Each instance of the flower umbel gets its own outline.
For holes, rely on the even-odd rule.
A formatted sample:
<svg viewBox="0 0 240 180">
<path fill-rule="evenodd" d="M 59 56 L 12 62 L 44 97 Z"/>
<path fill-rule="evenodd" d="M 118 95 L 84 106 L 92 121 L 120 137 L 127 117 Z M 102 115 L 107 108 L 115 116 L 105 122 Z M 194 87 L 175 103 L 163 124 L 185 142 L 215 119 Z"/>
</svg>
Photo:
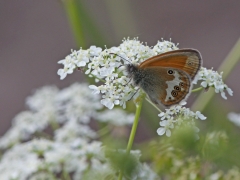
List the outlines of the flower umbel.
<svg viewBox="0 0 240 180">
<path fill-rule="evenodd" d="M 58 74 L 62 80 L 65 78 L 67 74 L 71 74 L 75 68 L 80 67 L 84 69 L 86 74 L 87 74 L 91 77 L 94 77 L 96 81 L 102 80 L 105 83 L 99 86 L 94 85 L 90 85 L 89 88 L 92 89 L 94 94 L 102 94 L 101 104 L 111 109 L 116 105 L 121 105 L 124 109 L 126 106 L 126 102 L 133 97 L 133 98 L 138 97 L 139 94 L 135 94 L 138 88 L 133 86 L 130 82 L 131 80 L 127 75 L 124 65 L 128 64 L 129 62 L 133 64 L 138 64 L 151 57 L 165 52 L 174 50 L 178 49 L 177 45 L 169 41 L 162 40 L 158 42 L 155 46 L 151 47 L 145 45 L 136 38 L 132 39 L 127 38 L 123 40 L 122 44 L 117 47 L 107 48 L 103 50 L 100 48 L 92 46 L 88 50 L 84 50 L 74 51 L 63 60 L 59 61 L 59 63 L 64 65 L 63 69 L 59 69 Z"/>
<path fill-rule="evenodd" d="M 86 50 L 81 49 L 77 51 L 75 50 L 64 59 L 57 63 L 64 65 L 63 69 L 58 69 L 58 75 L 60 75 L 60 79 L 64 79 L 69 74 L 73 73 L 74 69 L 81 68 L 90 77 L 94 77 L 96 82 L 102 81 L 104 83 L 100 85 L 90 85 L 89 87 L 93 92 L 95 94 L 101 94 L 101 104 L 102 104 L 111 110 L 115 105 L 119 105 L 126 109 L 126 102 L 131 99 L 136 99 L 139 95 L 138 88 L 132 85 L 130 77 L 128 77 L 125 66 L 130 63 L 137 65 L 149 58 L 159 54 L 178 49 L 178 44 L 175 44 L 170 41 L 162 40 L 157 42 L 156 46 L 148 46 L 138 40 L 138 38 L 131 39 L 127 38 L 118 46 L 104 49 L 94 46 L 92 46 Z M 216 93 L 221 93 L 222 98 L 226 99 L 225 90 L 232 96 L 233 92 L 227 85 L 223 83 L 222 77 L 222 73 L 219 74 L 211 69 L 207 69 L 202 67 L 195 79 L 193 83 L 197 84 L 197 80 L 201 80 L 201 86 L 207 89 L 209 87 L 214 87 Z"/>
<path fill-rule="evenodd" d="M 162 112 L 158 115 L 160 118 L 161 119 L 160 124 L 161 127 L 157 129 L 157 132 L 160 136 L 166 133 L 166 136 L 170 137 L 171 135 L 171 130 L 175 128 L 176 127 L 177 128 L 183 125 L 183 126 L 187 125 L 193 127 L 198 133 L 198 129 L 195 125 L 195 121 L 193 121 L 198 119 L 202 120 L 205 120 L 206 118 L 205 116 L 198 111 L 194 113 L 188 108 L 181 106 L 186 104 L 184 103 L 181 105 L 175 105 L 168 109 L 166 109 L 166 112 Z"/>
<path fill-rule="evenodd" d="M 219 73 L 211 69 L 207 69 L 203 67 L 202 67 L 193 83 L 196 84 L 197 84 L 197 81 L 200 80 L 202 81 L 201 84 L 202 87 L 206 88 L 206 89 L 210 87 L 214 87 L 216 93 L 221 93 L 222 98 L 227 99 L 227 98 L 224 91 L 226 90 L 231 97 L 233 95 L 233 91 L 223 82 L 222 77 L 223 72 Z"/>
</svg>

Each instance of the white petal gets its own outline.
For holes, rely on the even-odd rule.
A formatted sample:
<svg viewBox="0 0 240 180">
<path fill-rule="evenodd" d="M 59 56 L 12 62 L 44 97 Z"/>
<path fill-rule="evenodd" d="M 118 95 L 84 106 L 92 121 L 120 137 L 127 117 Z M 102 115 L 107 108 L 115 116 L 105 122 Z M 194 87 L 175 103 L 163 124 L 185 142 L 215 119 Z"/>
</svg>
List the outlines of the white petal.
<svg viewBox="0 0 240 180">
<path fill-rule="evenodd" d="M 234 113 L 232 112 L 228 114 L 228 116 L 229 120 L 235 124 L 235 125 L 240 126 L 240 114 Z"/>
<path fill-rule="evenodd" d="M 196 114 L 201 120 L 205 120 L 207 118 L 205 116 L 198 111 L 197 110 Z"/>
<path fill-rule="evenodd" d="M 233 96 L 233 91 L 229 88 L 227 88 L 227 91 L 229 95 Z"/>
<path fill-rule="evenodd" d="M 166 132 L 166 136 L 169 137 L 171 136 L 171 131 L 168 129 Z"/>
<path fill-rule="evenodd" d="M 165 132 L 165 128 L 158 128 L 157 131 L 158 135 L 163 135 Z"/>
<path fill-rule="evenodd" d="M 200 77 L 199 74 L 199 72 L 195 77 L 193 81 L 192 82 L 193 84 L 197 84 L 197 83 Z"/>
<path fill-rule="evenodd" d="M 67 76 L 67 72 L 66 74 L 63 69 L 59 69 L 57 73 L 60 77 L 61 81 L 62 80 Z"/>
<path fill-rule="evenodd" d="M 89 74 L 91 70 L 92 69 L 88 69 L 85 73 L 85 74 Z"/>
<path fill-rule="evenodd" d="M 77 63 L 78 68 L 79 67 L 83 67 L 86 66 L 86 62 L 85 61 L 81 61 Z"/>
<path fill-rule="evenodd" d="M 94 90 L 98 89 L 98 87 L 94 85 L 89 85 L 89 88 Z"/>
<path fill-rule="evenodd" d="M 165 120 L 160 122 L 160 126 L 165 126 L 169 123 L 167 122 L 169 121 Z"/>
<path fill-rule="evenodd" d="M 226 93 L 222 91 L 221 94 L 222 98 L 227 99 L 227 98 L 225 94 Z"/>
<path fill-rule="evenodd" d="M 100 92 L 100 91 L 97 86 L 94 85 L 90 85 L 89 88 L 92 89 L 94 94 L 99 94 Z"/>
<path fill-rule="evenodd" d="M 187 102 L 185 101 L 181 101 L 179 104 L 182 106 L 187 104 Z"/>
<path fill-rule="evenodd" d="M 65 59 L 58 61 L 58 64 L 65 64 Z"/>
<path fill-rule="evenodd" d="M 101 101 L 101 105 L 102 104 L 108 108 L 111 109 L 114 107 L 114 103 L 113 103 L 108 99 L 102 99 Z"/>
<path fill-rule="evenodd" d="M 203 81 L 201 84 L 202 87 L 206 88 L 208 84 L 206 83 L 208 82 Z"/>
<path fill-rule="evenodd" d="M 164 116 L 164 114 L 166 113 L 162 112 L 161 113 L 157 115 L 160 117 Z"/>
<path fill-rule="evenodd" d="M 114 103 L 114 104 L 119 105 L 120 101 L 119 100 L 115 100 Z"/>
</svg>

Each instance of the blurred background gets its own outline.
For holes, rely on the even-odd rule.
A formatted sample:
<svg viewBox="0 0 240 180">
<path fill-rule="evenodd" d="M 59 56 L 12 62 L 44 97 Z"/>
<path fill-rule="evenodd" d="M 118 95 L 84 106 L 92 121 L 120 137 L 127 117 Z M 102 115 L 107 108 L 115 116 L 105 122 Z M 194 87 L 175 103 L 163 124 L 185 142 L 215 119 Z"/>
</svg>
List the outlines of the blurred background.
<svg viewBox="0 0 240 180">
<path fill-rule="evenodd" d="M 57 74 L 57 70 L 62 67 L 56 63 L 69 54 L 71 49 L 78 50 L 80 46 L 87 48 L 91 45 L 96 45 L 102 47 L 118 46 L 124 37 L 139 37 L 140 41 L 146 42 L 151 46 L 156 44 L 162 37 L 166 40 L 172 39 L 173 42 L 178 43 L 180 48 L 194 48 L 199 50 L 202 54 L 204 63 L 204 67 L 217 69 L 236 43 L 240 35 L 240 1 L 213 0 L 208 2 L 187 0 L 183 1 L 141 1 L 135 0 L 129 1 L 125 0 L 119 1 L 106 0 L 100 1 L 95 0 L 81 1 L 75 1 L 69 0 L 61 1 L 55 0 L 27 1 L 6 1 L 0 0 L 0 7 L 0 96 L 0 135 L 4 134 L 10 126 L 11 122 L 15 115 L 21 111 L 25 110 L 25 100 L 27 96 L 31 95 L 34 90 L 45 85 L 50 85 L 54 84 L 61 88 L 65 87 L 75 82 L 79 82 L 84 81 L 84 75 L 80 72 L 76 72 L 62 81 Z M 226 80 L 226 84 L 235 92 L 233 97 L 228 96 L 228 101 L 221 98 L 220 94 L 215 95 L 211 106 L 221 105 L 226 113 L 230 111 L 240 112 L 239 103 L 240 99 L 239 72 L 240 65 L 238 64 L 233 70 Z M 73 15 L 77 10 L 78 16 Z M 197 95 L 191 95 L 193 99 Z"/>
</svg>

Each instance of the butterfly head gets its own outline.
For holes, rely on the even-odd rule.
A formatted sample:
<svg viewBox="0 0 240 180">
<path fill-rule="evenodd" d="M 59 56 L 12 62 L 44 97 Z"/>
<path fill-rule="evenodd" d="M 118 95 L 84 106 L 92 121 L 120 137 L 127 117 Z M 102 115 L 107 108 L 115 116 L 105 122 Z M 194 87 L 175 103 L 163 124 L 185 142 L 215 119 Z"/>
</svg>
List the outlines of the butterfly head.
<svg viewBox="0 0 240 180">
<path fill-rule="evenodd" d="M 131 77 L 139 71 L 138 66 L 134 64 L 130 64 L 126 65 L 126 70 L 130 77 Z"/>
</svg>

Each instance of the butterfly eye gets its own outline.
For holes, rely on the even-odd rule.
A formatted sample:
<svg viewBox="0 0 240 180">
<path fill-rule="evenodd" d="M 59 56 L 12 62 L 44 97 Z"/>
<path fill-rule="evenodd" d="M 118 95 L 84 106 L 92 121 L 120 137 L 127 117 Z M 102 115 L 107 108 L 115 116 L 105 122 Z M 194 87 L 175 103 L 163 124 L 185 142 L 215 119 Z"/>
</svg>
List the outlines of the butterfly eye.
<svg viewBox="0 0 240 180">
<path fill-rule="evenodd" d="M 174 86 L 174 88 L 176 91 L 180 91 L 180 87 L 178 86 Z"/>
<path fill-rule="evenodd" d="M 167 73 L 171 75 L 172 74 L 175 72 L 172 70 L 168 70 Z"/>
<path fill-rule="evenodd" d="M 173 90 L 171 93 L 172 96 L 175 97 L 178 95 L 178 92 Z"/>
</svg>

